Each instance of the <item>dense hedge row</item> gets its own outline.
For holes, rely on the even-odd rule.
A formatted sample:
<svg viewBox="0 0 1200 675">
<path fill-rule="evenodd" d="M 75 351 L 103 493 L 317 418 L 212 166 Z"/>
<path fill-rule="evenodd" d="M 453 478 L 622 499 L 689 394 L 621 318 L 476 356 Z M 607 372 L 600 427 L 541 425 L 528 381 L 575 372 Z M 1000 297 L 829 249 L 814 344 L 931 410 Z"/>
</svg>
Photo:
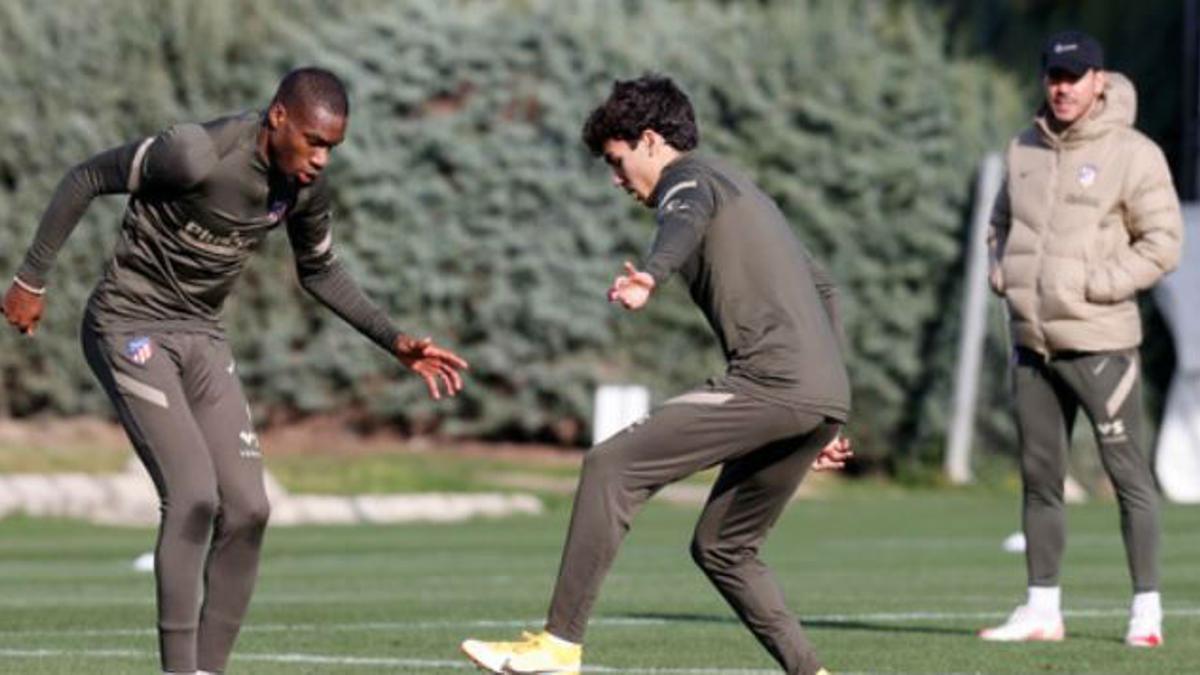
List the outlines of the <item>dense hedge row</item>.
<svg viewBox="0 0 1200 675">
<path fill-rule="evenodd" d="M 872 2 L 802 1 L 752 6 L 710 2 L 605 2 L 594 0 L 496 2 L 305 2 L 80 0 L 68 4 L 13 0 L 0 7 L 0 267 L 14 269 L 54 184 L 68 166 L 98 150 L 182 119 L 200 119 L 266 102 L 279 76 L 294 64 L 316 62 L 340 72 L 351 87 L 353 109 L 348 140 L 336 153 L 331 171 L 339 210 L 336 246 L 368 291 L 412 331 L 436 336 L 472 361 L 470 388 L 457 403 L 434 405 L 379 352 L 297 291 L 282 233 L 248 271 L 226 313 L 246 382 L 261 415 L 341 411 L 423 432 L 584 440 L 592 387 L 598 382 L 641 382 L 663 396 L 720 371 L 719 355 L 700 316 L 679 288 L 670 288 L 644 314 L 624 315 L 605 304 L 602 292 L 624 258 L 639 256 L 651 238 L 651 216 L 611 188 L 604 166 L 589 158 L 577 139 L 580 122 L 616 78 L 653 70 L 674 75 L 693 96 L 701 121 L 702 145 L 747 167 L 789 214 L 800 235 L 842 284 L 860 452 L 877 455 L 932 447 L 944 428 L 958 319 L 962 250 L 975 166 L 984 150 L 1000 147 L 1024 117 L 1015 85 L 985 64 L 946 60 L 941 24 L 919 7 Z M 121 200 L 97 202 L 60 257 L 43 332 L 33 341 L 0 337 L 1 408 L 17 414 L 105 409 L 75 344 L 80 308 L 114 238 Z"/>
</svg>

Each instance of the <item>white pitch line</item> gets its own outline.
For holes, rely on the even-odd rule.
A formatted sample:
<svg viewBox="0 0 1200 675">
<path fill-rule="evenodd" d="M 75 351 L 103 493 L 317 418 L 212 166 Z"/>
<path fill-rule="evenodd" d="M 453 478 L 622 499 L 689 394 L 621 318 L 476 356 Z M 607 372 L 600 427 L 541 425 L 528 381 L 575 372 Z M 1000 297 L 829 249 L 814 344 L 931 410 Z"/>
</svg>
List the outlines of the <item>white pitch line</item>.
<svg viewBox="0 0 1200 675">
<path fill-rule="evenodd" d="M 233 656 L 234 662 L 255 662 L 320 665 L 376 667 L 381 669 L 402 668 L 411 668 L 445 670 L 478 670 L 475 666 L 465 659 L 459 661 L 378 657 L 362 657 L 296 653 L 271 654 L 267 653 L 240 653 Z M 154 659 L 157 653 L 146 651 L 122 650 L 84 650 L 16 649 L 0 648 L 0 658 L 39 658 L 72 657 L 135 659 Z M 776 670 L 741 668 L 622 668 L 600 666 L 584 666 L 584 672 L 612 673 L 631 675 L 760 675 L 775 674 Z"/>
<path fill-rule="evenodd" d="M 1009 612 L 988 611 L 986 612 L 910 612 L 851 614 L 836 614 L 801 616 L 801 622 L 836 622 L 869 621 L 890 622 L 894 621 L 953 620 L 962 620 L 985 619 L 1008 616 Z M 1094 609 L 1062 610 L 1062 616 L 1069 618 L 1096 618 L 1123 617 L 1128 615 L 1128 608 L 1112 608 L 1110 609 Z M 1200 617 L 1200 607 L 1164 609 L 1164 615 L 1180 617 Z"/>
<path fill-rule="evenodd" d="M 75 650 L 53 649 L 32 649 L 0 648 L 0 657 L 23 658 L 42 658 L 78 655 L 84 655 L 101 658 L 142 658 L 155 656 L 151 652 L 131 650 Z"/>
<path fill-rule="evenodd" d="M 800 617 L 800 622 L 837 622 L 870 621 L 888 622 L 901 621 L 925 621 L 986 619 L 1009 616 L 1009 612 L 991 611 L 979 612 L 912 612 L 810 615 Z M 1128 616 L 1129 608 L 1111 608 L 1109 609 L 1065 609 L 1060 613 L 1067 618 L 1103 618 Z M 1200 617 L 1200 606 L 1187 608 L 1167 608 L 1163 610 L 1164 615 L 1180 617 Z"/>
<path fill-rule="evenodd" d="M 388 658 L 382 657 L 362 657 L 288 653 L 280 654 L 247 653 L 234 655 L 233 660 L 278 663 L 366 666 L 452 669 L 474 669 L 473 665 L 464 662 L 441 660 Z M 98 658 L 143 659 L 154 659 L 158 653 L 149 651 L 121 650 L 16 649 L 0 648 L 0 657 L 19 658 L 85 657 Z"/>
</svg>

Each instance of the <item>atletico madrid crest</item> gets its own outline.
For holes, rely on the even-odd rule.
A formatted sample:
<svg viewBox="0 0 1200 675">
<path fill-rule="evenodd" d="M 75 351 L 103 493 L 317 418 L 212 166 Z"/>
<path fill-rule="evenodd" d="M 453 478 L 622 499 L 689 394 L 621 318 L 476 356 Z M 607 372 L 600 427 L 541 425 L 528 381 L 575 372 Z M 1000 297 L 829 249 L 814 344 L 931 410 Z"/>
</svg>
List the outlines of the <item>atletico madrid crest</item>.
<svg viewBox="0 0 1200 675">
<path fill-rule="evenodd" d="M 137 336 L 129 340 L 126 344 L 124 350 L 125 357 L 132 362 L 139 365 L 143 365 L 149 361 L 153 355 L 153 348 L 151 339 L 147 336 Z"/>
<path fill-rule="evenodd" d="M 1094 183 L 1098 174 L 1098 170 L 1096 166 L 1092 164 L 1084 164 L 1078 169 L 1077 176 L 1078 183 L 1084 188 L 1090 188 Z"/>
<path fill-rule="evenodd" d="M 270 205 L 268 216 L 269 222 L 273 224 L 282 220 L 286 214 L 288 206 L 288 202 L 284 200 L 277 200 Z"/>
</svg>

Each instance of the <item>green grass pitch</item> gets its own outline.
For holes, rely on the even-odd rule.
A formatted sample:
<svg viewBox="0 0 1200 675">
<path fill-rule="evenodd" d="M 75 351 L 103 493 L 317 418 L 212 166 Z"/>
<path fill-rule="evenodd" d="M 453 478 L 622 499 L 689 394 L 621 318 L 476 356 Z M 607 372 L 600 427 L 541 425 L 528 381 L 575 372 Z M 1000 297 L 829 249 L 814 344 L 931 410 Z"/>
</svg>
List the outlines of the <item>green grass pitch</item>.
<svg viewBox="0 0 1200 675">
<path fill-rule="evenodd" d="M 1195 673 L 1200 665 L 1200 508 L 1165 507 L 1163 552 L 1166 647 L 1138 651 L 1121 645 L 1130 593 L 1114 503 L 1070 506 L 1068 547 L 1063 580 L 1068 639 L 1061 644 L 987 645 L 973 637 L 978 628 L 1001 619 L 1023 595 L 1024 558 L 1001 552 L 1000 541 L 1018 525 L 1017 497 L 973 492 L 904 494 L 857 490 L 823 500 L 795 502 L 773 532 L 763 555 L 777 572 L 824 660 L 834 673 Z M 473 671 L 456 650 L 463 637 L 509 639 L 540 624 L 556 569 L 568 513 L 561 505 L 547 516 L 449 525 L 271 528 L 257 592 L 229 673 L 444 673 Z M 0 673 L 157 673 L 152 578 L 132 570 L 131 559 L 151 546 L 152 531 L 18 519 L 0 522 Z M 686 548 L 697 509 L 651 504 L 638 518 L 602 593 L 585 648 L 585 671 L 623 673 L 771 673 L 774 665 L 691 563 Z"/>
</svg>

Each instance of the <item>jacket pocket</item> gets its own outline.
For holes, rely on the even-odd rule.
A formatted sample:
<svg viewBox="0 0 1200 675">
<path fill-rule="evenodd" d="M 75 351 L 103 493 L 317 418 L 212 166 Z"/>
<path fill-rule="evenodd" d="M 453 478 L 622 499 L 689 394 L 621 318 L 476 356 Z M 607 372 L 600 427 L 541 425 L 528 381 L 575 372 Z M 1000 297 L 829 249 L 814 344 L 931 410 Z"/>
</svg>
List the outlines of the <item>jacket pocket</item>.
<svg viewBox="0 0 1200 675">
<path fill-rule="evenodd" d="M 1136 293 L 1130 291 L 1132 284 L 1123 282 L 1118 276 L 1124 273 L 1110 261 L 1106 261 L 1089 268 L 1085 293 L 1088 302 L 1099 305 L 1109 305 L 1118 304 L 1131 299 Z"/>
<path fill-rule="evenodd" d="M 1086 263 L 1080 259 L 1064 257 L 1051 257 L 1044 260 L 1039 293 L 1041 298 L 1043 319 L 1081 319 L 1088 317 L 1086 290 L 1088 276 Z"/>
</svg>

